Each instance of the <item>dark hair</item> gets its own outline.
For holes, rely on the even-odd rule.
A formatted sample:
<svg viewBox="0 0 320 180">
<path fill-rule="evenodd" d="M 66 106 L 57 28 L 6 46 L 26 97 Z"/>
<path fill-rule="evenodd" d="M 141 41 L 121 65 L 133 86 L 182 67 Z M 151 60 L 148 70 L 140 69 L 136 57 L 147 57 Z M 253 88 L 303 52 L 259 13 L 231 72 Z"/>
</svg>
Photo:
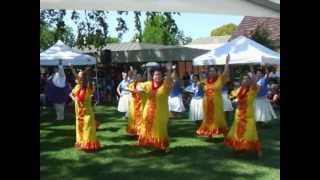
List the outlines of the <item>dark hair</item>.
<svg viewBox="0 0 320 180">
<path fill-rule="evenodd" d="M 215 69 L 216 73 L 217 72 L 217 68 L 214 66 L 209 66 L 208 68 L 208 72 L 211 68 Z"/>
<path fill-rule="evenodd" d="M 160 73 L 164 74 L 163 68 L 156 66 L 158 67 L 153 67 L 150 71 L 150 72 L 153 77 L 154 72 L 157 71 L 162 72 Z"/>
<path fill-rule="evenodd" d="M 259 71 L 260 72 L 263 74 L 265 73 L 264 70 L 259 68 L 260 69 L 258 69 L 255 71 L 256 75 Z"/>
<path fill-rule="evenodd" d="M 197 77 L 198 81 L 200 79 L 199 74 L 193 74 L 193 77 Z"/>
</svg>

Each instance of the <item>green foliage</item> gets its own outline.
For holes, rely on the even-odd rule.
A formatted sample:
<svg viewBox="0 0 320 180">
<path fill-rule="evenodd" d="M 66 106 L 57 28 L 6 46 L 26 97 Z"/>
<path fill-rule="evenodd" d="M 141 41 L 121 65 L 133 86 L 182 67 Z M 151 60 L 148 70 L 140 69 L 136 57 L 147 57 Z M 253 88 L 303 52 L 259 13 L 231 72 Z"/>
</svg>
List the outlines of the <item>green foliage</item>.
<svg viewBox="0 0 320 180">
<path fill-rule="evenodd" d="M 107 36 L 106 43 L 120 43 L 120 39 L 116 37 L 108 37 Z"/>
<path fill-rule="evenodd" d="M 162 44 L 170 44 L 170 42 L 168 40 L 169 33 L 165 28 L 164 24 L 166 19 L 165 18 L 165 17 L 160 15 L 157 15 L 148 17 L 145 22 L 145 26 L 143 34 L 143 42 L 149 43 Z"/>
<path fill-rule="evenodd" d="M 228 23 L 230 24 L 226 24 L 219 27 L 211 31 L 211 36 L 218 36 L 231 35 L 236 31 L 237 25 L 236 25 L 232 23 Z"/>
<path fill-rule="evenodd" d="M 185 44 L 192 41 L 193 40 L 189 37 L 185 37 L 183 31 L 180 31 L 172 16 L 172 14 L 178 14 L 176 13 L 172 13 L 166 12 L 162 14 L 157 12 L 147 12 L 146 14 L 147 18 L 145 22 L 145 25 L 144 30 L 142 36 L 142 41 L 148 43 L 171 45 Z M 140 36 L 136 35 L 133 40 Z"/>
<path fill-rule="evenodd" d="M 252 39 L 257 42 L 271 49 L 275 50 L 275 49 L 279 47 L 277 46 L 275 41 L 273 41 L 270 37 L 271 32 L 269 31 L 261 25 L 256 28 L 256 29 L 251 35 L 251 39 Z"/>
<path fill-rule="evenodd" d="M 49 26 L 46 24 L 42 24 L 44 25 L 40 25 L 40 48 L 44 50 L 48 48 L 54 44 L 55 43 L 54 38 L 54 31 L 52 30 L 50 30 Z"/>
<path fill-rule="evenodd" d="M 48 48 L 54 44 L 59 40 L 63 41 L 65 43 L 71 47 L 73 47 L 75 44 L 75 40 L 74 35 L 71 28 L 67 26 L 66 25 L 63 29 L 54 27 L 50 27 L 48 24 L 44 23 L 41 25 L 40 23 L 40 48 L 44 50 Z"/>
<path fill-rule="evenodd" d="M 77 26 L 76 32 L 78 33 L 76 38 L 70 27 L 65 24 L 66 10 L 40 9 L 40 46 L 45 49 L 54 43 L 58 40 L 62 40 L 70 46 L 77 46 L 78 48 L 89 47 L 101 48 L 108 43 L 120 42 L 123 34 L 127 32 L 128 30 L 126 23 L 122 17 L 122 15 L 127 15 L 129 11 L 118 11 L 117 25 L 116 30 L 118 33 L 118 38 L 108 38 L 108 28 L 107 17 L 108 11 L 94 10 L 85 10 L 83 14 L 80 14 L 81 11 L 73 10 L 71 14 L 71 19 Z M 163 13 L 153 12 L 146 12 L 147 17 L 145 32 L 142 32 L 142 29 L 140 20 L 141 12 L 137 11 L 134 11 L 136 33 L 134 37 L 134 42 L 137 38 L 141 42 L 146 42 L 164 44 L 183 44 L 190 41 L 190 37 L 184 37 L 183 32 L 180 32 L 171 14 L 176 14 L 181 15 L 178 13 L 173 13 L 167 12 Z"/>
</svg>

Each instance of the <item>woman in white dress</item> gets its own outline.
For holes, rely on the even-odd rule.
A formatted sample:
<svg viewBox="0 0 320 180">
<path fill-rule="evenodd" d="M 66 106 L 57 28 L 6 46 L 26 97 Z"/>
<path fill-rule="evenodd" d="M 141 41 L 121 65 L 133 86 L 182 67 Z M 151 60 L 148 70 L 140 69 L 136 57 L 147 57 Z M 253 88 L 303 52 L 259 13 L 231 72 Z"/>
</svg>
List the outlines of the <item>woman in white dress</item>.
<svg viewBox="0 0 320 180">
<path fill-rule="evenodd" d="M 197 129 L 200 126 L 203 118 L 203 96 L 204 94 L 202 88 L 201 83 L 199 79 L 199 75 L 198 74 L 194 74 L 192 78 L 192 82 L 190 90 L 191 90 L 192 94 L 192 98 L 190 104 L 190 119 L 196 123 L 197 125 Z"/>
<path fill-rule="evenodd" d="M 128 89 L 130 82 L 131 84 L 128 74 L 126 72 L 122 72 L 122 77 L 123 79 L 119 84 L 117 88 L 117 92 L 119 96 L 120 97 L 118 102 L 118 106 L 117 110 L 120 112 L 125 113 L 124 117 L 122 118 L 126 118 L 128 117 L 129 103 L 131 96 L 131 94 L 129 90 Z"/>
<path fill-rule="evenodd" d="M 177 114 L 185 111 L 185 108 L 183 102 L 182 95 L 181 82 L 179 78 L 177 77 L 176 76 L 173 80 L 173 82 L 174 84 L 169 97 L 168 99 L 169 107 L 169 111 L 172 112 L 173 116 L 177 116 Z"/>
<path fill-rule="evenodd" d="M 270 102 L 267 97 L 268 93 L 268 74 L 267 70 L 265 76 L 262 72 L 262 70 L 258 70 L 256 75 L 258 79 L 259 79 L 257 83 L 260 87 L 260 89 L 257 95 L 257 97 L 255 103 L 255 109 L 256 121 L 259 122 L 267 123 L 271 121 L 272 119 L 276 119 L 277 117 L 275 112 Z"/>
</svg>

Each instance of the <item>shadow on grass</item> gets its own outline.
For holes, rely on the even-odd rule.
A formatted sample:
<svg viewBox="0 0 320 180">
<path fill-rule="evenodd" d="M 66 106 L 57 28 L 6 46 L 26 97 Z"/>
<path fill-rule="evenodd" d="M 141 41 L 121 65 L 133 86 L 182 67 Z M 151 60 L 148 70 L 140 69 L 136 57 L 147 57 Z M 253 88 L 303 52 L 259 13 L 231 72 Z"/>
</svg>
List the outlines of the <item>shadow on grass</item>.
<svg viewBox="0 0 320 180">
<path fill-rule="evenodd" d="M 214 137 L 212 138 L 206 138 L 205 141 L 206 142 L 218 144 L 219 143 L 223 143 L 224 141 L 224 137 Z"/>
<path fill-rule="evenodd" d="M 197 146 L 193 147 L 178 147 L 174 148 L 167 154 L 158 154 L 151 151 L 145 151 L 137 147 L 125 145 L 115 145 L 113 146 L 106 146 L 105 149 L 95 153 L 82 155 L 78 160 L 60 159 L 44 155 L 41 157 L 40 168 L 40 173 L 41 179 L 48 179 L 75 178 L 80 178 L 93 179 L 97 180 L 106 178 L 111 179 L 149 179 L 153 180 L 172 179 L 209 179 L 230 180 L 234 180 L 240 177 L 244 179 L 258 179 L 267 175 L 265 171 L 257 171 L 253 173 L 247 173 L 246 171 L 240 172 L 235 168 L 239 166 L 235 163 L 225 163 L 225 161 L 232 159 L 224 152 L 208 147 Z M 47 165 L 45 162 L 51 162 Z M 115 148 L 119 151 L 114 151 Z M 121 158 L 114 158 L 115 156 Z"/>
<path fill-rule="evenodd" d="M 73 148 L 75 140 L 74 120 L 57 122 L 45 121 L 41 121 L 41 139 L 40 179 L 87 179 L 91 180 L 120 179 L 140 179 L 144 180 L 181 179 L 197 179 L 201 180 L 208 179 L 228 180 L 245 179 L 278 179 L 278 177 L 269 177 L 270 171 L 265 169 L 260 170 L 260 167 L 264 167 L 280 169 L 280 135 L 279 122 L 276 121 L 272 122 L 271 127 L 266 129 L 258 129 L 258 133 L 261 140 L 264 155 L 261 159 L 256 160 L 253 152 L 242 153 L 240 156 L 234 157 L 231 150 L 223 146 L 223 138 L 212 139 L 212 144 L 200 142 L 203 141 L 195 136 L 196 126 L 192 121 L 186 120 L 169 121 L 168 128 L 171 143 L 175 142 L 168 154 L 160 154 L 152 153 L 153 148 L 139 147 L 135 138 L 126 134 L 126 130 L 127 121 L 114 117 L 110 118 L 109 113 L 100 113 L 101 119 L 97 119 L 103 123 L 97 135 L 102 144 L 102 150 L 92 153 L 82 153 Z M 188 144 L 190 138 L 194 144 Z M 62 154 L 58 151 L 65 150 Z M 101 111 L 108 108 L 100 108 Z M 67 126 L 66 128 L 58 126 Z"/>
</svg>

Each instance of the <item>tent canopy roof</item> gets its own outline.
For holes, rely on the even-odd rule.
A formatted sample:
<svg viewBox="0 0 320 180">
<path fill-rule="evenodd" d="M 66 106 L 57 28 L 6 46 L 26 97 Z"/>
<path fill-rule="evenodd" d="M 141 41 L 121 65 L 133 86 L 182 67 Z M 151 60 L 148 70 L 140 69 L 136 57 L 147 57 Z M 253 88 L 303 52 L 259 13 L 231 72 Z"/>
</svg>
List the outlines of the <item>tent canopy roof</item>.
<svg viewBox="0 0 320 180">
<path fill-rule="evenodd" d="M 280 64 L 280 54 L 254 41 L 243 36 L 239 36 L 239 37 L 207 53 L 193 59 L 193 65 L 220 65 L 225 64 L 226 57 L 229 53 L 231 57 L 230 60 L 230 64 Z"/>
<path fill-rule="evenodd" d="M 200 0 L 202 1 L 196 0 L 128 0 L 83 0 L 40 0 L 40 7 L 44 9 L 76 9 L 99 10 L 111 10 L 134 11 L 151 11 L 174 12 L 184 12 L 205 13 L 209 13 L 231 15 L 249 16 L 272 17 L 280 17 L 280 0 Z"/>
<path fill-rule="evenodd" d="M 68 65 L 69 63 L 75 65 L 89 65 L 96 64 L 96 60 L 94 57 L 84 54 L 81 53 L 71 48 L 63 43 L 62 41 L 58 40 L 56 44 L 55 44 L 51 47 L 41 53 L 40 54 L 40 65 L 44 65 L 49 66 L 57 65 L 59 64 L 59 60 L 62 60 L 63 64 L 64 65 Z"/>
</svg>

